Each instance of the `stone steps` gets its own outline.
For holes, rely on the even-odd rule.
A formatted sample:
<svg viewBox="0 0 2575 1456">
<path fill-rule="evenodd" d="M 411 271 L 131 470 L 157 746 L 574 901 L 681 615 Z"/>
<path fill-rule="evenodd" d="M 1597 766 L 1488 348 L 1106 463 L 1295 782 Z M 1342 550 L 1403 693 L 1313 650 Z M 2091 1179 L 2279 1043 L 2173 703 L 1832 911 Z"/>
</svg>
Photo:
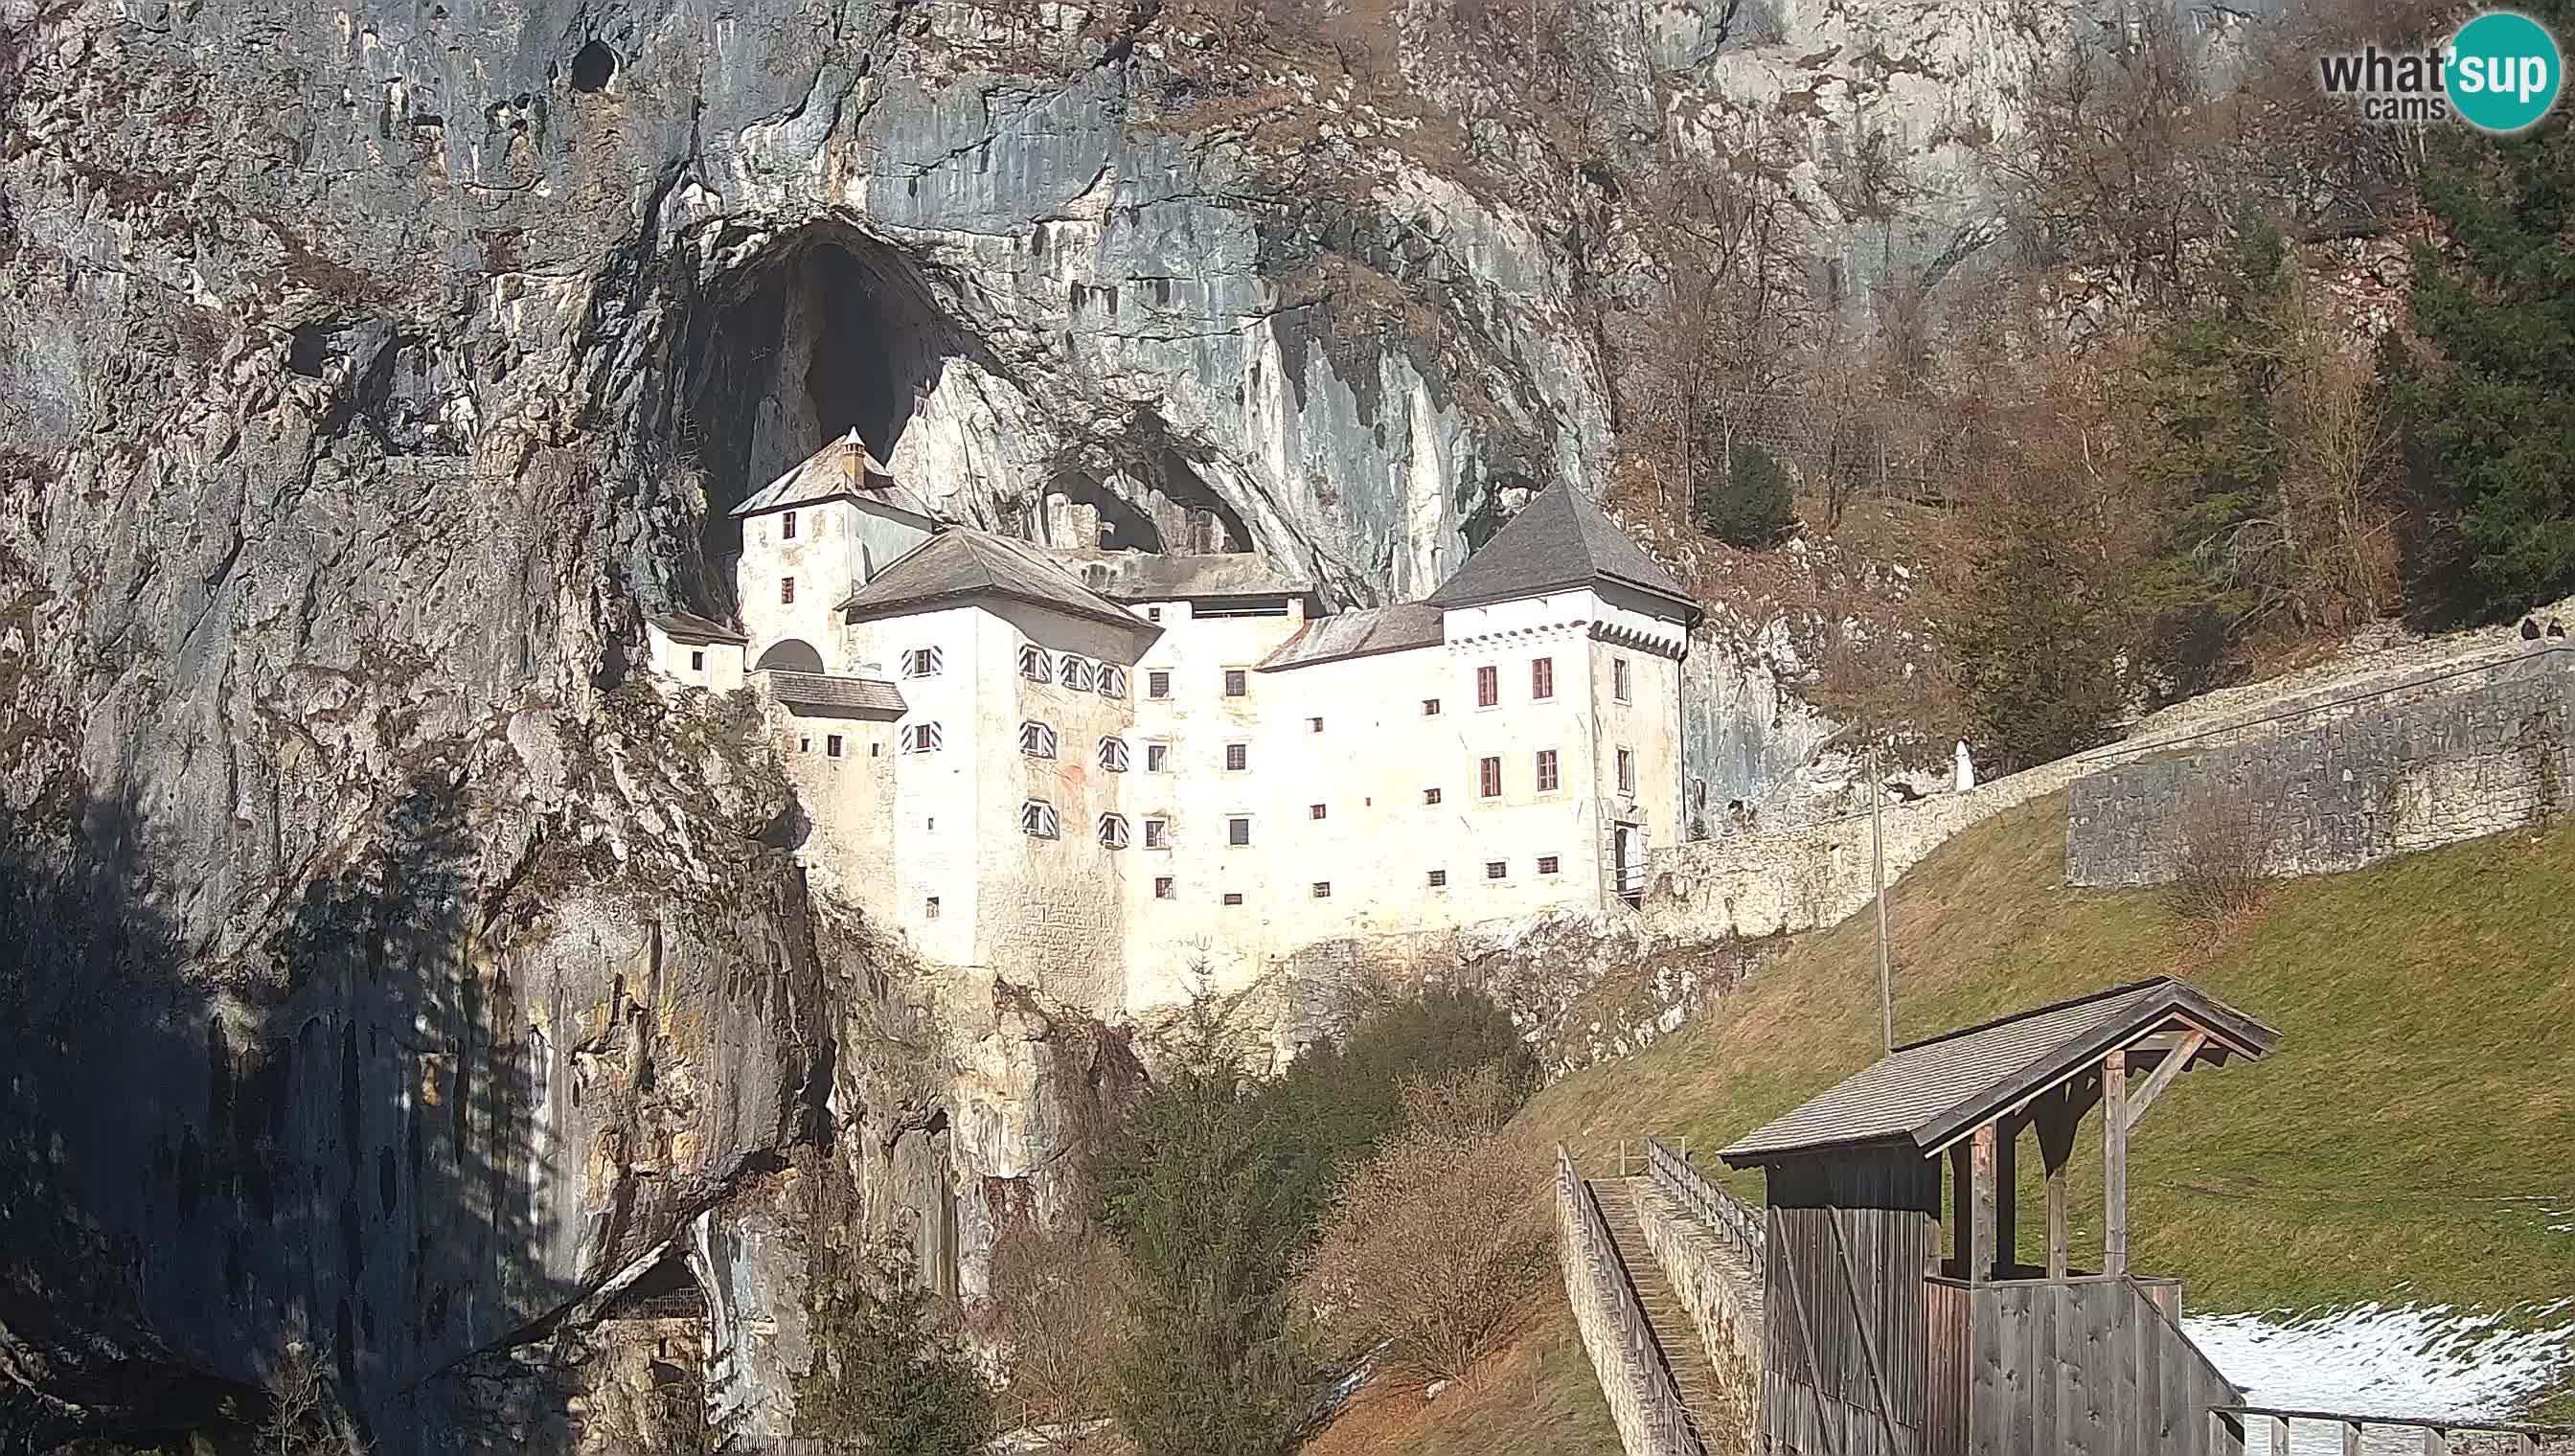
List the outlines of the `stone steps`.
<svg viewBox="0 0 2575 1456">
<path fill-rule="evenodd" d="M 1643 1236 L 1634 1205 L 1634 1186 L 1643 1179 L 1590 1179 L 1616 1253 L 1637 1296 L 1679 1394 L 1706 1447 L 1713 1453 L 1725 1449 L 1716 1433 L 1730 1429 L 1728 1402 L 1709 1362 L 1691 1314 L 1675 1294 Z"/>
</svg>

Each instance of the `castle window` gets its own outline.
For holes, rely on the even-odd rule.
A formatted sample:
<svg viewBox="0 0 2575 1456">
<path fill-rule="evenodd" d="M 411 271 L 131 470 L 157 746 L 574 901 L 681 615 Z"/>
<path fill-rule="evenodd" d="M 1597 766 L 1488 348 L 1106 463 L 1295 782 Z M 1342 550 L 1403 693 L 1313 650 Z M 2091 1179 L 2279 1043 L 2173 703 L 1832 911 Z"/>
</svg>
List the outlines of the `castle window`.
<svg viewBox="0 0 2575 1456">
<path fill-rule="evenodd" d="M 1053 805 L 1043 800 L 1032 799 L 1024 801 L 1021 818 L 1024 832 L 1031 836 L 1052 839 L 1060 837 L 1060 823 L 1057 811 Z"/>
<path fill-rule="evenodd" d="M 797 740 L 797 750 L 801 753 L 810 752 L 812 748 L 812 740 L 810 734 L 800 734 Z"/>
<path fill-rule="evenodd" d="M 1552 876 L 1559 872 L 1559 856 L 1548 855 L 1539 857 L 1537 861 L 1537 872 L 1543 876 Z"/>
<path fill-rule="evenodd" d="M 939 918 L 941 913 L 941 900 L 939 896 L 933 895 L 926 898 L 925 909 L 925 918 Z"/>
<path fill-rule="evenodd" d="M 944 746 L 944 729 L 938 722 L 926 722 L 905 727 L 900 733 L 900 750 L 905 753 L 926 753 L 938 751 Z"/>
<path fill-rule="evenodd" d="M 1427 805 L 1434 805 L 1441 802 L 1441 790 L 1435 786 L 1423 789 L 1423 802 Z"/>
<path fill-rule="evenodd" d="M 1633 754 L 1629 748 L 1619 747 L 1615 754 L 1615 766 L 1617 791 L 1622 794 L 1632 794 L 1634 790 Z"/>
<path fill-rule="evenodd" d="M 1556 791 L 1559 785 L 1557 750 L 1551 748 L 1537 751 L 1535 755 L 1536 790 L 1542 793 Z"/>
<path fill-rule="evenodd" d="M 1629 661 L 1621 656 L 1612 660 L 1612 678 L 1613 698 L 1618 702 L 1624 703 L 1630 701 Z"/>
<path fill-rule="evenodd" d="M 1494 666 L 1484 666 L 1477 669 L 1476 675 L 1478 708 L 1489 708 L 1498 705 L 1498 671 Z"/>
<path fill-rule="evenodd" d="M 704 651 L 692 651 L 690 659 L 691 671 L 704 672 L 706 664 Z"/>
<path fill-rule="evenodd" d="M 1488 798 L 1497 797 L 1502 793 L 1502 780 L 1501 759 L 1497 756 L 1486 756 L 1479 760 L 1479 789 L 1481 796 Z"/>
<path fill-rule="evenodd" d="M 1095 685 L 1096 677 L 1094 666 L 1087 660 L 1067 653 L 1062 660 L 1061 682 L 1064 686 L 1075 691 L 1092 691 Z"/>
<path fill-rule="evenodd" d="M 1486 878 L 1492 880 L 1504 878 L 1506 874 L 1506 861 L 1487 861 L 1484 866 Z"/>
<path fill-rule="evenodd" d="M 1227 698 L 1242 698 L 1248 695 L 1248 674 L 1243 670 L 1226 670 L 1224 682 L 1224 693 Z"/>
<path fill-rule="evenodd" d="M 1168 819 L 1160 817 L 1148 817 L 1145 821 L 1145 847 L 1152 849 L 1169 847 L 1170 839 Z"/>
<path fill-rule="evenodd" d="M 1239 892 L 1226 892 L 1223 896 L 1223 903 L 1227 906 L 1241 906 L 1244 902 L 1244 895 Z"/>
<path fill-rule="evenodd" d="M 1148 620 L 1154 622 L 1160 622 L 1162 618 L 1162 609 L 1158 607 L 1148 607 Z"/>
<path fill-rule="evenodd" d="M 1231 771 L 1242 771 L 1248 768 L 1248 744 L 1238 742 L 1226 744 L 1225 757 L 1226 768 Z"/>
<path fill-rule="evenodd" d="M 1129 827 L 1125 816 L 1114 812 L 1102 814 L 1098 821 L 1097 830 L 1098 840 L 1102 845 L 1115 849 L 1123 849 L 1129 845 Z"/>
<path fill-rule="evenodd" d="M 1427 872 L 1427 886 L 1433 888 L 1444 888 L 1447 881 L 1445 869 L 1432 869 Z"/>
<path fill-rule="evenodd" d="M 1248 846 L 1251 841 L 1251 818 L 1238 816 L 1228 819 L 1228 840 L 1230 846 Z"/>
<path fill-rule="evenodd" d="M 796 583 L 793 577 L 781 578 L 780 597 L 781 605 L 793 605 L 796 601 Z"/>
<path fill-rule="evenodd" d="M 1018 658 L 1019 672 L 1026 680 L 1036 683 L 1050 683 L 1054 681 L 1053 658 L 1043 649 L 1033 645 L 1023 645 L 1019 651 Z"/>
<path fill-rule="evenodd" d="M 1147 772 L 1169 772 L 1169 759 L 1170 747 L 1168 743 L 1155 742 L 1147 745 Z"/>
<path fill-rule="evenodd" d="M 903 654 L 901 672 L 906 679 L 914 679 L 940 675 L 944 667 L 944 653 L 941 648 L 934 646 L 908 650 Z"/>
<path fill-rule="evenodd" d="M 1124 700 L 1129 692 L 1129 675 L 1126 669 L 1115 665 L 1103 664 L 1099 669 L 1097 692 L 1105 699 Z"/>
<path fill-rule="evenodd" d="M 782 518 L 782 540 L 796 540 L 798 535 L 798 528 L 797 513 L 791 511 L 784 514 Z"/>
<path fill-rule="evenodd" d="M 1318 733 L 1323 730 L 1323 720 L 1319 717 L 1308 718 L 1309 731 Z"/>
<path fill-rule="evenodd" d="M 1124 739 L 1116 736 L 1104 736 L 1098 741 L 1097 760 L 1102 769 L 1117 772 L 1127 771 L 1130 765 L 1130 753 L 1129 746 Z"/>
<path fill-rule="evenodd" d="M 1422 700 L 1422 716 L 1438 716 L 1440 712 L 1440 700 L 1435 698 Z"/>
<path fill-rule="evenodd" d="M 1052 759 L 1058 756 L 1058 736 L 1055 728 L 1042 722 L 1030 721 L 1022 723 L 1019 738 L 1020 746 L 1024 754 L 1034 757 Z"/>
<path fill-rule="evenodd" d="M 1531 697 L 1533 701 L 1550 700 L 1554 695 L 1554 687 L 1551 658 L 1537 658 L 1531 662 Z"/>
<path fill-rule="evenodd" d="M 1320 899 L 1330 897 L 1331 891 L 1330 883 L 1326 881 L 1312 882 L 1310 893 L 1312 898 Z"/>
<path fill-rule="evenodd" d="M 1309 819 L 1320 820 L 1326 818 L 1326 805 L 1321 803 L 1309 804 Z"/>
<path fill-rule="evenodd" d="M 827 756 L 835 758 L 843 756 L 844 750 L 844 737 L 840 734 L 829 734 L 826 739 L 826 748 Z"/>
<path fill-rule="evenodd" d="M 1171 876 L 1157 876 L 1154 881 L 1154 896 L 1159 899 L 1169 900 L 1175 897 L 1175 879 Z"/>
<path fill-rule="evenodd" d="M 1168 699 L 1171 695 L 1171 674 L 1166 671 L 1149 672 L 1148 687 L 1148 697 L 1154 699 Z"/>
</svg>

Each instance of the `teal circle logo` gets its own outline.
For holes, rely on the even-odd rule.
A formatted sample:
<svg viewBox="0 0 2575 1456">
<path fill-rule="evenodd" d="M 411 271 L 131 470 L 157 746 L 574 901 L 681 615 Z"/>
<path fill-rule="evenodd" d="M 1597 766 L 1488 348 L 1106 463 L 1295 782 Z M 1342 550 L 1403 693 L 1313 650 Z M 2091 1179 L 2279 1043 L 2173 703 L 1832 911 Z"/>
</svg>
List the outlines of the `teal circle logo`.
<svg viewBox="0 0 2575 1456">
<path fill-rule="evenodd" d="M 2471 125 L 2491 133 L 2513 133 L 2533 125 L 2549 111 L 2562 88 L 2562 56 L 2554 36 L 2538 22 L 2518 13 L 2497 11 L 2480 14 L 2461 28 L 2443 53 L 2442 80 L 2450 105 Z"/>
</svg>

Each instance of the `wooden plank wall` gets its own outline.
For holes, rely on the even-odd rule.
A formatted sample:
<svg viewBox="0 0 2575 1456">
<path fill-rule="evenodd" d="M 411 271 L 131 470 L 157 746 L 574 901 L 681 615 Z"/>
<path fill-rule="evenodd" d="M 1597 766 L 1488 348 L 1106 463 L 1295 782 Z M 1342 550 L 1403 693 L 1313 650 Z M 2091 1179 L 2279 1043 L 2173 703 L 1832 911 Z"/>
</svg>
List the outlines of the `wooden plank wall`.
<svg viewBox="0 0 2575 1456">
<path fill-rule="evenodd" d="M 1809 1456 L 1916 1456 L 1921 1450 L 1925 1325 L 1923 1276 L 1937 1258 L 1938 1166 L 1926 1158 L 1901 1153 L 1785 1163 L 1769 1168 L 1764 1257 L 1765 1325 L 1762 1420 L 1768 1450 Z"/>
<path fill-rule="evenodd" d="M 1970 1330 L 1964 1384 L 1967 1419 L 1963 1445 L 1925 1445 L 1928 1456 L 2242 1456 L 2239 1444 L 2211 1451 L 2207 1410 L 2239 1401 L 2239 1393 L 2140 1288 L 2123 1279 L 2097 1277 L 2063 1282 L 2019 1281 L 1971 1287 L 1944 1279 L 1931 1282 L 1933 1308 L 1965 1302 Z M 1955 1367 L 1935 1364 L 1943 1379 L 1956 1380 Z"/>
</svg>

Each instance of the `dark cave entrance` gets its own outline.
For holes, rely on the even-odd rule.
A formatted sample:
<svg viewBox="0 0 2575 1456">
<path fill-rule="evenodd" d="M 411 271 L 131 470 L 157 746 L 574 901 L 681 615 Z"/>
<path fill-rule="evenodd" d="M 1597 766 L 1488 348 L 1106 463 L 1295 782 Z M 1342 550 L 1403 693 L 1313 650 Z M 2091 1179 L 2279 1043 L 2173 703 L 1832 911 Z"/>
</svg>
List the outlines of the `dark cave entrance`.
<svg viewBox="0 0 2575 1456">
<path fill-rule="evenodd" d="M 855 429 L 879 459 L 888 459 L 949 359 L 967 351 L 965 336 L 936 304 L 920 271 L 892 250 L 847 229 L 825 226 L 801 232 L 719 282 L 694 311 L 682 345 L 683 409 L 678 425 L 680 455 L 704 473 L 709 513 L 702 545 L 711 607 L 721 613 L 733 603 L 732 564 L 742 545 L 732 509 L 830 440 Z"/>
<path fill-rule="evenodd" d="M 1042 513 L 1030 535 L 1045 544 L 1063 548 L 1193 555 L 1250 552 L 1254 537 L 1244 517 L 1203 477 L 1197 464 L 1173 440 L 1160 417 L 1148 411 L 1133 419 L 1123 439 L 1111 448 L 1110 481 L 1088 469 L 1067 469 L 1047 487 Z"/>
</svg>

